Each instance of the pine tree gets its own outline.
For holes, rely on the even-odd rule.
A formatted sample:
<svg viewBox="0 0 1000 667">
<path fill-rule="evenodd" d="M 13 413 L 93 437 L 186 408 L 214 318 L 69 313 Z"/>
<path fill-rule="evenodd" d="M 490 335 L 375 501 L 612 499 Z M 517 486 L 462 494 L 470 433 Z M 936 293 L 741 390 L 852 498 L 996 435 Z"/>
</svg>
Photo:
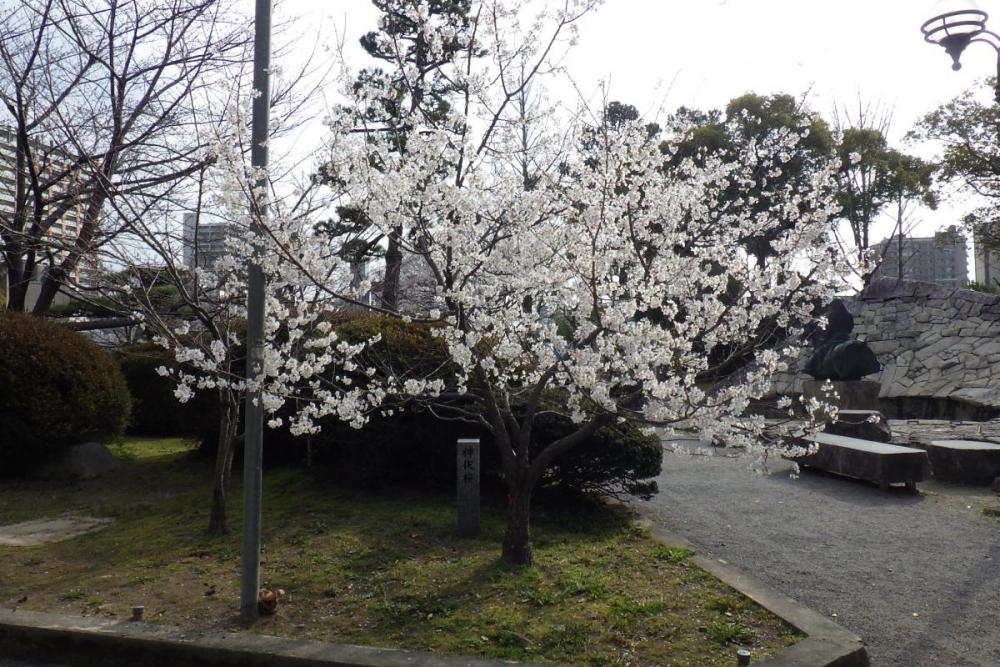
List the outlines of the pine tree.
<svg viewBox="0 0 1000 667">
<path fill-rule="evenodd" d="M 430 127 L 459 133 L 464 129 L 452 121 L 452 102 L 466 92 L 466 85 L 457 77 L 454 65 L 462 56 L 473 57 L 477 54 L 474 43 L 475 18 L 471 16 L 471 0 L 372 0 L 381 13 L 377 30 L 366 33 L 359 42 L 369 56 L 385 63 L 388 71 L 377 66 L 362 70 L 356 79 L 355 91 L 376 91 L 365 107 L 354 110 L 357 131 L 390 137 L 396 151 L 405 153 L 407 137 L 413 132 Z M 398 310 L 399 283 L 404 244 L 419 244 L 401 224 L 387 234 L 376 233 L 367 217 L 355 207 L 348 205 L 338 209 L 336 219 L 323 223 L 321 231 L 334 239 L 341 239 L 341 254 L 353 264 L 358 265 L 381 254 L 383 239 L 385 270 L 381 288 L 381 307 L 391 311 Z M 439 27 L 432 37 L 419 29 L 423 15 Z M 328 183 L 336 180 L 337 175 L 321 167 L 319 178 Z"/>
</svg>

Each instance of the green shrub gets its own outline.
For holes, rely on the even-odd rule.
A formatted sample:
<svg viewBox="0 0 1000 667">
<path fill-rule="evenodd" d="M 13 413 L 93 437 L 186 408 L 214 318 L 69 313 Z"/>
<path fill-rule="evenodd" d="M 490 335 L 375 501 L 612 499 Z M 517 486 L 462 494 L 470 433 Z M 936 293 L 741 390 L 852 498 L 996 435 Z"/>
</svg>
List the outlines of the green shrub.
<svg viewBox="0 0 1000 667">
<path fill-rule="evenodd" d="M 996 283 L 982 283 L 974 281 L 970 281 L 966 287 L 966 289 L 994 295 L 1000 295 L 1000 284 Z"/>
<path fill-rule="evenodd" d="M 321 432 L 311 437 L 315 461 L 325 464 L 338 481 L 369 487 L 398 486 L 437 489 L 454 488 L 456 476 L 456 439 L 464 437 L 478 437 L 482 435 L 477 427 L 456 422 L 441 421 L 426 413 L 405 413 L 372 419 L 363 429 L 358 430 L 332 419 L 324 420 Z M 482 464 L 485 470 L 487 458 L 493 455 L 492 448 L 484 448 Z"/>
<path fill-rule="evenodd" d="M 365 348 L 362 354 L 362 365 L 391 370 L 398 377 L 422 377 L 447 374 L 451 367 L 444 341 L 432 334 L 433 326 L 425 323 L 407 322 L 400 319 L 362 314 L 345 314 L 332 323 L 340 338 L 351 343 L 358 343 L 370 340 L 376 336 L 381 337 L 378 342 Z"/>
<path fill-rule="evenodd" d="M 119 311 L 114 308 L 110 299 L 100 297 L 94 300 L 82 301 L 73 299 L 63 304 L 53 304 L 46 315 L 53 318 L 84 317 L 114 317 L 120 315 Z"/>
<path fill-rule="evenodd" d="M 482 438 L 481 467 L 484 484 L 498 483 L 502 478 L 500 460 L 487 432 L 476 424 L 441 420 L 426 412 L 408 412 L 375 418 L 360 431 L 332 420 L 323 421 L 321 433 L 311 439 L 318 459 L 328 461 L 348 479 L 367 484 L 411 484 L 444 488 L 455 485 L 456 467 L 456 438 L 477 437 Z M 660 472 L 662 448 L 658 438 L 644 434 L 635 424 L 625 423 L 602 427 L 591 439 L 557 459 L 542 481 L 541 487 L 575 491 L 627 494 L 648 497 L 657 492 L 655 478 Z M 381 334 L 380 342 L 365 351 L 361 365 L 391 370 L 398 377 L 421 377 L 430 374 L 445 375 L 450 367 L 444 343 L 433 335 L 430 325 L 362 315 L 343 319 L 334 325 L 341 337 L 355 343 Z M 539 448 L 573 431 L 575 427 L 570 418 L 545 410 L 535 419 L 533 446 Z M 551 394 L 545 402 L 556 406 L 558 398 Z"/>
<path fill-rule="evenodd" d="M 391 415 L 375 415 L 363 429 L 357 430 L 333 418 L 322 419 L 320 432 L 309 438 L 315 461 L 324 465 L 341 481 L 364 486 L 406 486 L 436 489 L 453 489 L 456 481 L 456 439 L 466 437 L 481 438 L 481 471 L 484 486 L 503 488 L 500 458 L 486 430 L 476 423 L 437 420 L 430 412 L 398 411 Z M 635 424 L 627 423 L 603 427 L 589 440 L 559 458 L 540 483 L 543 488 L 647 497 L 657 492 L 655 478 L 660 472 L 662 448 L 658 438 L 643 433 Z M 360 314 L 344 314 L 332 323 L 341 338 L 354 343 L 380 336 L 379 342 L 364 350 L 358 366 L 392 371 L 399 378 L 447 374 L 451 366 L 442 340 L 432 335 L 432 325 Z M 264 464 L 302 460 L 307 441 L 306 437 L 293 437 L 284 429 L 264 431 Z M 534 446 L 540 447 L 572 431 L 575 427 L 568 418 L 546 410 L 536 417 Z M 215 454 L 217 420 L 203 420 L 204 430 L 198 433 L 204 454 Z M 544 401 L 552 408 L 560 402 L 552 394 Z"/>
<path fill-rule="evenodd" d="M 175 380 L 161 376 L 156 372 L 161 366 L 176 368 L 177 364 L 170 352 L 152 343 L 140 343 L 121 348 L 116 355 L 132 397 L 132 409 L 128 432 L 135 435 L 158 437 L 180 436 L 185 437 L 198 437 L 216 432 L 218 425 L 218 399 L 213 391 L 198 391 L 193 398 L 182 404 L 174 396 Z"/>
<path fill-rule="evenodd" d="M 657 493 L 658 489 L 655 479 L 660 473 L 663 453 L 659 437 L 645 433 L 633 423 L 626 422 L 602 427 L 588 440 L 554 461 L 541 482 L 542 487 L 564 488 L 576 491 L 603 493 L 613 495 L 631 495 L 646 499 Z M 537 417 L 533 430 L 534 442 L 540 447 L 572 432 L 574 426 L 568 417 L 543 412 Z"/>
<path fill-rule="evenodd" d="M 124 378 L 110 355 L 80 334 L 50 321 L 18 313 L 0 314 L 0 469 L 17 471 L 49 459 L 66 447 L 92 440 L 107 441 L 120 437 L 126 427 L 131 401 Z"/>
</svg>

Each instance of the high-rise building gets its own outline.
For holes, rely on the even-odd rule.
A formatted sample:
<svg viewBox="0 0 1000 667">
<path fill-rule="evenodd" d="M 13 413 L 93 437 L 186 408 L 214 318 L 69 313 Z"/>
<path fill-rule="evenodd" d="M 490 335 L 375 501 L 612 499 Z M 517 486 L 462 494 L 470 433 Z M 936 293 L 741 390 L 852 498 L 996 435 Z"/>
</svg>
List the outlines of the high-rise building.
<svg viewBox="0 0 1000 667">
<path fill-rule="evenodd" d="M 980 284 L 996 286 L 1000 284 L 1000 250 L 994 249 L 986 249 L 977 236 L 974 257 L 975 281 Z"/>
<path fill-rule="evenodd" d="M 232 226 L 223 222 L 207 222 L 204 218 L 200 219 L 194 212 L 188 212 L 183 214 L 183 256 L 184 264 L 190 269 L 197 267 L 207 269 L 212 269 L 220 258 L 229 253 L 227 246 L 227 239 L 231 232 Z"/>
<path fill-rule="evenodd" d="M 6 228 L 5 234 L 12 230 L 15 201 L 16 138 L 13 129 L 0 126 L 0 229 Z M 61 262 L 75 243 L 81 231 L 82 204 L 77 203 L 66 210 L 46 231 L 43 237 L 46 251 L 52 254 L 52 262 L 56 264 Z M 94 256 L 82 256 L 70 277 L 77 285 L 88 286 L 94 284 L 100 269 L 100 261 Z M 38 144 L 39 153 L 43 155 L 48 162 L 50 172 L 56 169 L 63 169 L 70 163 L 58 150 Z M 7 267 L 0 256 L 0 289 L 6 297 L 8 286 Z M 40 264 L 33 279 L 34 283 L 40 282 L 41 272 L 50 262 L 39 256 Z M 66 186 L 57 184 L 51 190 L 53 196 L 66 191 Z M 37 284 L 33 288 L 29 285 L 29 295 L 37 289 Z"/>
<path fill-rule="evenodd" d="M 966 238 L 955 229 L 950 229 L 928 237 L 902 237 L 894 236 L 879 243 L 875 249 L 882 259 L 872 278 L 901 278 L 935 283 L 956 288 L 965 287 L 968 283 L 968 266 Z"/>
</svg>

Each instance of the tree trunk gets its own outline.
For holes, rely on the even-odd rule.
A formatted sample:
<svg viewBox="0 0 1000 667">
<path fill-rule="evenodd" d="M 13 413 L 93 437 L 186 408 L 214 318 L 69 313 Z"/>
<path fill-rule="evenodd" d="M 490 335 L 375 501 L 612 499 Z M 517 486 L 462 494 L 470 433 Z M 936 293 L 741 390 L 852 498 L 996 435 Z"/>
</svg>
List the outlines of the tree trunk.
<svg viewBox="0 0 1000 667">
<path fill-rule="evenodd" d="M 26 306 L 27 294 L 30 278 L 24 270 L 14 266 L 8 265 L 7 270 L 7 285 L 8 287 L 7 300 L 5 307 L 8 311 L 23 312 L 26 310 Z"/>
<path fill-rule="evenodd" d="M 10 287 L 8 291 L 8 299 L 5 307 L 7 311 L 20 312 L 24 312 L 27 293 L 27 283 L 10 283 Z"/>
<path fill-rule="evenodd" d="M 228 530 L 226 511 L 226 496 L 233 456 L 234 440 L 239 413 L 234 397 L 227 391 L 220 391 L 220 412 L 218 441 L 213 482 L 212 502 L 208 530 L 209 534 L 219 536 L 226 534 Z"/>
<path fill-rule="evenodd" d="M 507 525 L 502 547 L 502 561 L 508 564 L 519 566 L 528 566 L 532 564 L 533 554 L 530 539 L 530 511 L 533 488 L 524 475 L 520 475 L 509 479 L 508 486 L 509 493 L 507 515 Z"/>
<path fill-rule="evenodd" d="M 32 309 L 32 314 L 38 316 L 45 315 L 49 310 L 64 281 L 57 273 L 60 269 L 55 268 L 46 272 L 42 281 L 40 291 L 37 299 Z"/>
<path fill-rule="evenodd" d="M 214 536 L 221 536 L 228 533 L 228 528 L 226 512 L 226 486 L 217 479 L 213 487 L 208 533 Z"/>
<path fill-rule="evenodd" d="M 402 260 L 403 258 L 400 239 L 402 235 L 402 228 L 397 227 L 389 234 L 387 250 L 385 256 L 385 275 L 383 280 L 381 300 L 384 308 L 391 311 L 397 311 L 399 306 L 398 300 L 399 296 L 399 288 Z"/>
</svg>

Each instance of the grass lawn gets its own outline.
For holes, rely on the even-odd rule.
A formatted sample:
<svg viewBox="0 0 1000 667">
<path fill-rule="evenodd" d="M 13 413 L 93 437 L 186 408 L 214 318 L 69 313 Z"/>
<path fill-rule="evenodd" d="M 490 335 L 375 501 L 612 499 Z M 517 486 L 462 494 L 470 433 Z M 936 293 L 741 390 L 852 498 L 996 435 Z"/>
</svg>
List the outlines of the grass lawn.
<svg viewBox="0 0 1000 667">
<path fill-rule="evenodd" d="M 265 472 L 263 574 L 266 586 L 287 590 L 276 616 L 262 620 L 252 631 L 268 634 L 526 661 L 590 665 L 735 665 L 735 644 L 751 646 L 759 658 L 801 638 L 793 629 L 690 563 L 689 553 L 660 546 L 621 512 L 596 505 L 537 508 L 533 526 L 537 566 L 515 571 L 497 562 L 503 527 L 502 507 L 484 505 L 481 539 L 455 539 L 452 498 L 411 492 L 375 493 L 339 488 L 323 481 L 322 470 L 283 469 Z M 67 485 L 36 481 L 0 481 L 0 524 L 74 513 L 115 519 L 110 528 L 58 543 L 36 547 L 0 547 L 0 604 L 45 611 L 127 618 L 132 604 L 145 604 L 147 620 L 201 629 L 236 629 L 239 585 L 239 483 L 233 485 L 229 508 L 233 532 L 222 539 L 205 536 L 212 462 L 194 459 L 183 441 L 130 439 L 111 448 L 123 465 L 103 478 Z"/>
</svg>

